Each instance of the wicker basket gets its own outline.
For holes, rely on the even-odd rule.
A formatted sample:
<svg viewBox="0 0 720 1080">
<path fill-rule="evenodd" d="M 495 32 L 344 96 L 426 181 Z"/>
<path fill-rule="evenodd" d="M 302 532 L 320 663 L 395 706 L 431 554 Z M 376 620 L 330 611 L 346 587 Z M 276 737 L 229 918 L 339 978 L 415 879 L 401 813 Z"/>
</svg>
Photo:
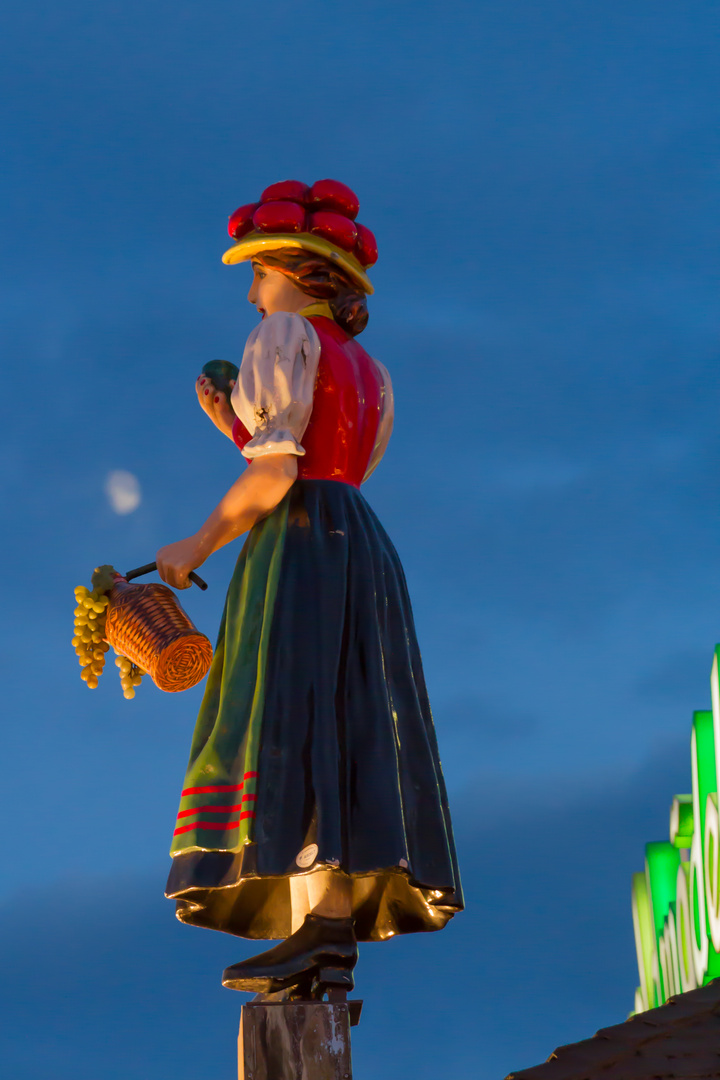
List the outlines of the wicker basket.
<svg viewBox="0 0 720 1080">
<path fill-rule="evenodd" d="M 198 631 L 179 603 L 176 596 L 167 586 L 155 583 L 139 585 L 129 583 L 123 577 L 118 577 L 109 595 L 106 623 L 106 640 L 118 651 L 147 672 L 160 690 L 171 692 L 178 692 L 195 686 L 206 674 L 211 664 L 213 652 L 211 644 L 207 637 Z"/>
</svg>

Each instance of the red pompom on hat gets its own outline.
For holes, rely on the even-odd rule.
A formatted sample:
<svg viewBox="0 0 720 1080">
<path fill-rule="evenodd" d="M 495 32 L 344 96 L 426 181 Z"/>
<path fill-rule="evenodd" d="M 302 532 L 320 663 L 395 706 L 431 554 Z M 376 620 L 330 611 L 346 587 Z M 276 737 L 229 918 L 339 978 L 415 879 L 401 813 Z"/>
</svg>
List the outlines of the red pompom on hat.
<svg viewBox="0 0 720 1080">
<path fill-rule="evenodd" d="M 266 233 L 297 233 L 302 232 L 305 224 L 305 210 L 295 202 L 285 201 L 263 203 L 258 207 L 253 216 L 253 223 L 255 228 Z"/>
<path fill-rule="evenodd" d="M 287 180 L 270 185 L 264 190 L 261 196 L 261 204 L 278 201 L 290 201 L 305 204 L 310 189 L 307 185 L 299 181 L 293 180 Z"/>
<path fill-rule="evenodd" d="M 342 270 L 368 295 L 375 291 L 365 269 L 377 261 L 377 244 L 372 231 L 354 221 L 359 210 L 359 200 L 350 188 L 338 181 L 326 179 L 318 181 L 310 187 L 300 181 L 286 180 L 269 186 L 263 191 L 260 202 L 239 207 L 230 218 L 228 230 L 237 243 L 222 256 L 224 264 L 230 265 L 248 260 L 260 252 L 283 248 L 300 249 L 322 256 Z"/>
<path fill-rule="evenodd" d="M 354 254 L 362 266 L 366 268 L 375 264 L 378 257 L 378 248 L 376 239 L 371 230 L 361 224 L 356 223 L 357 238 L 354 250 Z"/>
<path fill-rule="evenodd" d="M 325 179 L 312 184 L 305 202 L 312 211 L 330 211 L 341 214 L 354 221 L 359 211 L 359 200 L 357 196 L 347 185 L 335 180 Z"/>
<path fill-rule="evenodd" d="M 334 212 L 326 211 L 318 211 L 310 214 L 310 232 L 317 235 L 322 236 L 349 252 L 353 251 L 357 237 L 357 229 L 355 224 L 350 218 Z"/>
<path fill-rule="evenodd" d="M 231 237 L 237 240 L 253 229 L 253 216 L 260 203 L 253 203 L 241 206 L 230 216 L 228 224 L 228 232 Z"/>
</svg>

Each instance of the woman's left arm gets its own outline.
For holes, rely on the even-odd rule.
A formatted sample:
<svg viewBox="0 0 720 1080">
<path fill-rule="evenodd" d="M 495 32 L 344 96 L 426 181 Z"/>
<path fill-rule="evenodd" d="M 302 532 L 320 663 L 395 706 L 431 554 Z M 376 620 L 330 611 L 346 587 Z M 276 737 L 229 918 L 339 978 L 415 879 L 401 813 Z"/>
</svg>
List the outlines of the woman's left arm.
<svg viewBox="0 0 720 1080">
<path fill-rule="evenodd" d="M 251 528 L 258 520 L 271 512 L 282 500 L 296 479 L 298 467 L 297 456 L 293 454 L 268 454 L 256 458 L 225 495 L 208 519 L 193 536 L 160 549 L 156 557 L 159 574 L 166 583 L 180 589 L 189 587 L 188 573 L 201 565 L 212 553 Z"/>
</svg>

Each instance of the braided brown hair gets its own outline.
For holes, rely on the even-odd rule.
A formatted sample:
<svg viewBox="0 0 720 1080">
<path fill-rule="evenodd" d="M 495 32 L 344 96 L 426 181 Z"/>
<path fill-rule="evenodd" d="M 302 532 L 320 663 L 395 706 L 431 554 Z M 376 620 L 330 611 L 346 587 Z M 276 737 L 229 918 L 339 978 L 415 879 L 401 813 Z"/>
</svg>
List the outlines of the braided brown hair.
<svg viewBox="0 0 720 1080">
<path fill-rule="evenodd" d="M 365 329 L 368 321 L 367 297 L 345 272 L 331 263 L 328 259 L 302 250 L 288 249 L 280 249 L 272 251 L 262 251 L 252 258 L 267 268 L 281 272 L 291 280 L 294 285 L 309 296 L 327 301 L 338 325 L 351 336 L 355 337 Z"/>
</svg>

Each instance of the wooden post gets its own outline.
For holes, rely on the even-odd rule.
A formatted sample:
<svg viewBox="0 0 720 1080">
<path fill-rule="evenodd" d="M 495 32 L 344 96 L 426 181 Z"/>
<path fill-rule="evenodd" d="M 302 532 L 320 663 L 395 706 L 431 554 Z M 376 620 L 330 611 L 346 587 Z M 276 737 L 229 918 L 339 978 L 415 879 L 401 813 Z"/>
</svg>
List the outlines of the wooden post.
<svg viewBox="0 0 720 1080">
<path fill-rule="evenodd" d="M 347 1003 L 303 1001 L 282 1001 L 278 1002 L 252 1002 L 242 1007 L 238 1040 L 238 1080 L 352 1080 L 350 1041 L 350 1017 Z"/>
</svg>

